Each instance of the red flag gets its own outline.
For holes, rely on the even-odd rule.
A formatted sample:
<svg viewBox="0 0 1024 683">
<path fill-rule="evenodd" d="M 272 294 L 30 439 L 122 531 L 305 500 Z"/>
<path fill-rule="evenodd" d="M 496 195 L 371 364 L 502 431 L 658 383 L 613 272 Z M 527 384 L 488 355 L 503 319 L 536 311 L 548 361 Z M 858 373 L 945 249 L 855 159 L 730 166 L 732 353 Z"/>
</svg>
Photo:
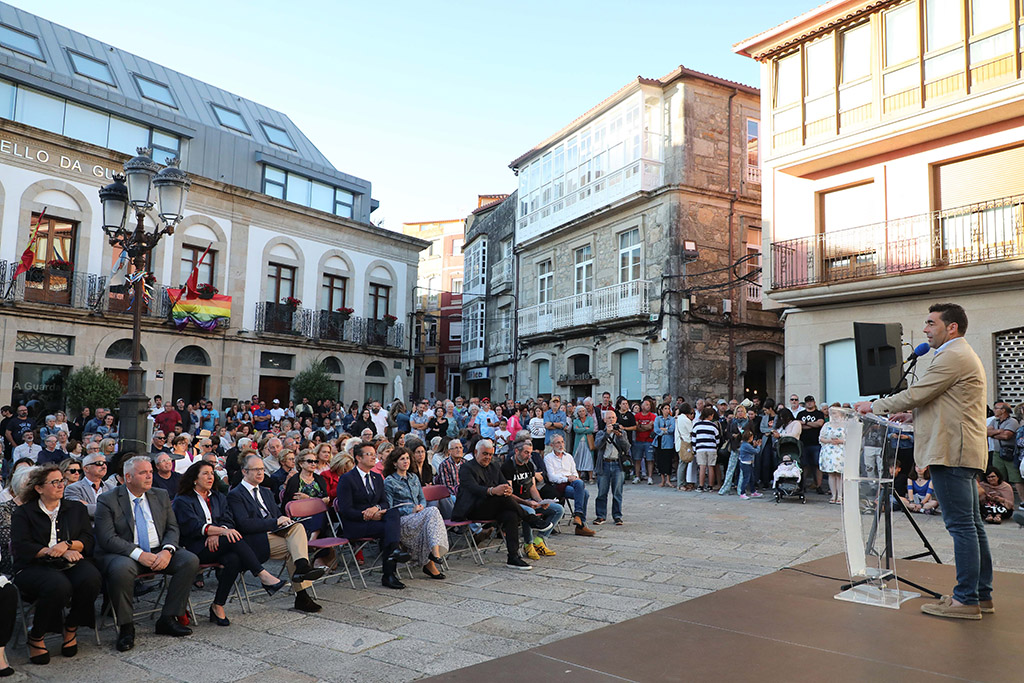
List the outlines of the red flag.
<svg viewBox="0 0 1024 683">
<path fill-rule="evenodd" d="M 194 297 L 198 295 L 197 289 L 198 283 L 198 271 L 208 253 L 212 247 L 212 241 L 203 253 L 193 269 L 185 284 L 185 288 L 187 292 L 187 297 Z"/>
<path fill-rule="evenodd" d="M 12 277 L 12 283 L 21 274 L 28 271 L 32 266 L 36 258 L 36 252 L 38 229 L 41 222 L 45 214 L 46 207 L 38 216 L 27 247 L 23 253 L 19 264 Z"/>
</svg>

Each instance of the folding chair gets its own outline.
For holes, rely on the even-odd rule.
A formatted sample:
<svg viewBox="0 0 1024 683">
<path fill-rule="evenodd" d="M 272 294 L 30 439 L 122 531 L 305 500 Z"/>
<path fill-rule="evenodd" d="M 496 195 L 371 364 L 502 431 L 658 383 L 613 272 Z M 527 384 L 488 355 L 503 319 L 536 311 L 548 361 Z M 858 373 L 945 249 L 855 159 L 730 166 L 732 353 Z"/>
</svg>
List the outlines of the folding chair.
<svg viewBox="0 0 1024 683">
<path fill-rule="evenodd" d="M 240 573 L 233 586 L 233 595 L 229 596 L 233 599 L 237 599 L 244 615 L 247 610 L 248 605 L 248 612 L 252 612 L 251 603 L 247 589 Z M 223 565 L 218 563 L 208 563 L 206 564 L 200 564 L 197 577 L 207 574 L 211 571 L 217 571 L 223 569 Z M 204 601 L 199 603 L 200 609 L 212 604 L 212 597 L 209 602 Z M 190 602 L 189 606 L 190 610 L 194 612 L 194 607 L 190 598 Z"/>
<path fill-rule="evenodd" d="M 445 525 L 451 539 L 448 555 L 462 552 L 456 547 L 460 538 L 465 542 L 466 548 L 476 563 L 482 566 L 483 562 L 482 553 L 469 527 L 474 523 L 493 523 L 494 519 L 481 521 L 477 520 L 456 522 L 449 520 L 444 520 Z M 424 499 L 429 503 L 442 500 L 450 497 L 447 486 L 441 485 L 428 485 L 423 488 Z M 447 554 L 444 560 L 445 568 L 448 569 Z"/>
<path fill-rule="evenodd" d="M 151 609 L 133 609 L 133 621 L 139 617 L 150 616 L 154 617 L 158 613 L 162 611 L 162 599 L 171 577 L 166 574 L 154 572 L 139 573 L 136 577 L 136 581 L 146 581 L 160 579 L 160 589 Z M 104 626 L 105 618 L 109 615 L 111 619 L 111 624 L 116 633 L 119 628 L 116 615 L 113 609 L 112 603 L 108 602 L 105 609 L 99 615 L 96 628 L 99 632 Z M 197 623 L 197 619 L 190 595 L 187 601 L 186 612 L 193 625 Z M 137 599 L 134 604 L 138 605 Z"/>
<path fill-rule="evenodd" d="M 334 549 L 336 557 L 341 559 L 352 588 L 356 588 L 351 570 L 345 557 L 344 548 L 348 549 L 355 567 L 359 569 L 357 560 L 351 542 L 346 538 L 334 536 L 309 540 L 308 547 L 318 549 Z M 333 533 L 336 528 L 328 507 L 320 498 L 308 498 L 299 500 L 292 500 L 285 507 L 285 515 L 294 518 L 307 517 L 323 513 L 327 515 Z M 360 576 L 365 588 L 365 580 Z M 327 575 L 320 580 L 326 580 Z"/>
<path fill-rule="evenodd" d="M 21 613 L 22 633 L 27 648 L 30 615 L 34 613 L 35 606 L 34 603 L 29 603 L 24 600 L 19 589 L 17 593 L 20 615 Z M 99 632 L 100 628 L 98 622 L 93 629 L 97 646 L 101 644 Z M 15 645 L 17 645 L 17 635 L 15 635 Z"/>
</svg>

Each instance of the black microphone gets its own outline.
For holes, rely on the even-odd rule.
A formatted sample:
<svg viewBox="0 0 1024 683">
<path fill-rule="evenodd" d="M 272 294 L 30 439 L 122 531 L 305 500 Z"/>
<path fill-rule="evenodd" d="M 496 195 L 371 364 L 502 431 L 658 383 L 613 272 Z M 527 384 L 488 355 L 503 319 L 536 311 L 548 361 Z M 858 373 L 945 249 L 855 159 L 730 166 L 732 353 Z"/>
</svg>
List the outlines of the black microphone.
<svg viewBox="0 0 1024 683">
<path fill-rule="evenodd" d="M 927 353 L 930 349 L 930 345 L 926 342 L 922 342 L 914 348 L 912 352 L 908 357 L 904 363 L 907 363 L 913 361 Z"/>
</svg>

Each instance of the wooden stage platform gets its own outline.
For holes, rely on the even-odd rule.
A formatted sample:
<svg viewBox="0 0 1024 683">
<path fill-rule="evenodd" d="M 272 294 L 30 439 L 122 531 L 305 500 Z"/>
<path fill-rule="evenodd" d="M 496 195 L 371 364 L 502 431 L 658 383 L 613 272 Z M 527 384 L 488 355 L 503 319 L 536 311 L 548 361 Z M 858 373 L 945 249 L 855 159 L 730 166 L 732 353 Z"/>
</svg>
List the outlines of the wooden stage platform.
<svg viewBox="0 0 1024 683">
<path fill-rule="evenodd" d="M 908 601 L 898 610 L 864 606 L 832 598 L 842 583 L 789 570 L 780 571 L 652 613 L 543 646 L 444 674 L 433 680 L 497 683 L 504 681 L 543 683 L 551 681 L 857 681 L 960 681 L 1024 682 L 1024 574 L 997 572 L 994 584 L 995 613 L 977 621 L 937 618 L 919 612 L 924 599 Z M 898 570 L 909 580 L 947 595 L 955 584 L 953 566 L 916 561 L 898 561 Z M 825 576 L 845 577 L 845 556 L 836 555 L 798 567 Z"/>
</svg>

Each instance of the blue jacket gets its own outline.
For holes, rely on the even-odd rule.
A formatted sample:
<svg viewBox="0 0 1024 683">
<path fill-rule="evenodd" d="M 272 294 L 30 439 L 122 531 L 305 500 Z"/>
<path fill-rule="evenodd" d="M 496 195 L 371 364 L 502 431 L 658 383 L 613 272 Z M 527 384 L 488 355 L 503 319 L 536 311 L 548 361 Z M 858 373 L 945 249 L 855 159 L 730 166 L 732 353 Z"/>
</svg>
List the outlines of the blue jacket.
<svg viewBox="0 0 1024 683">
<path fill-rule="evenodd" d="M 404 478 L 395 473 L 388 476 L 384 481 L 385 494 L 388 508 L 398 508 L 400 516 L 411 514 L 415 505 L 421 505 L 426 506 L 426 502 L 418 476 L 409 471 Z"/>
<path fill-rule="evenodd" d="M 672 416 L 666 417 L 659 415 L 655 419 L 653 427 L 654 435 L 653 442 L 655 448 L 670 449 L 675 450 L 674 436 L 675 430 L 675 417 Z"/>
<path fill-rule="evenodd" d="M 205 543 L 206 537 L 205 533 L 206 517 L 197 494 L 193 492 L 174 497 L 172 504 L 172 508 L 178 523 L 181 545 L 193 552 L 198 552 Z M 234 528 L 234 524 L 227 498 L 224 494 L 214 490 L 211 494 L 211 523 L 215 526 Z"/>
</svg>

